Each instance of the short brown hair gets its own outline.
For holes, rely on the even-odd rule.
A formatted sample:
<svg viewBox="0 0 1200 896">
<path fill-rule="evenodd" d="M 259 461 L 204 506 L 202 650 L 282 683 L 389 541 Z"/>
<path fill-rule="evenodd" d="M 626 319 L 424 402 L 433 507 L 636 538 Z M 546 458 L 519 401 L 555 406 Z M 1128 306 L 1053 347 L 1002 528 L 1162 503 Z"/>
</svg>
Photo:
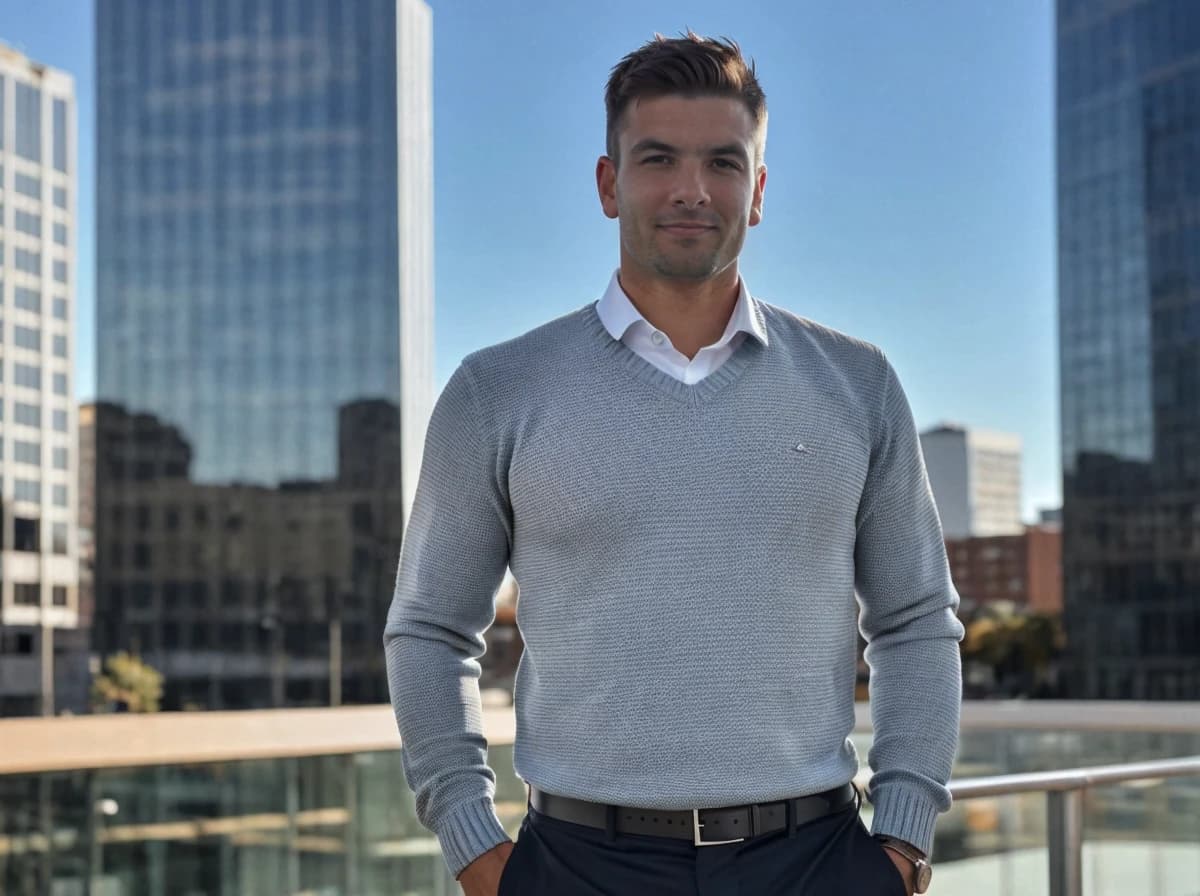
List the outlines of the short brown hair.
<svg viewBox="0 0 1200 896">
<path fill-rule="evenodd" d="M 609 157 L 618 162 L 618 129 L 627 107 L 637 99 L 667 95 L 732 97 L 741 100 L 752 115 L 758 135 L 756 145 L 759 162 L 764 149 L 767 112 L 765 95 L 756 77 L 754 62 L 745 60 L 737 43 L 729 38 L 704 38 L 689 29 L 681 38 L 666 38 L 660 34 L 622 59 L 611 71 L 605 95 L 607 117 L 606 150 Z"/>
</svg>

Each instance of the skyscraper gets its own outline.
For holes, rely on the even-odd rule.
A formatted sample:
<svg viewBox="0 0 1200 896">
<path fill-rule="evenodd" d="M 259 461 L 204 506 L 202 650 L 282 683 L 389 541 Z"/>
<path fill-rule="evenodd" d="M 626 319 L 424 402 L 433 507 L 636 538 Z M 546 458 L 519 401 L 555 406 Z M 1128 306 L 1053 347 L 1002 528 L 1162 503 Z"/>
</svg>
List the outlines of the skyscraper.
<svg viewBox="0 0 1200 896">
<path fill-rule="evenodd" d="M 0 588 L 0 716 L 55 711 L 56 632 L 64 633 L 56 651 L 60 653 L 78 624 L 78 579 L 75 499 L 76 417 L 73 389 L 73 356 L 76 150 L 74 80 L 67 74 L 40 64 L 0 44 L 0 342 L 0 446 L 2 577 Z"/>
<path fill-rule="evenodd" d="M 967 428 L 959 425 L 943 423 L 920 433 L 921 446 L 945 538 L 961 538 L 1020 534 L 1024 528 L 1021 519 L 1021 441 L 1017 435 Z"/>
<path fill-rule="evenodd" d="M 165 706 L 228 707 L 386 700 L 379 632 L 391 591 L 403 520 L 413 492 L 432 395 L 432 236 L 431 13 L 422 0 L 161 0 L 99 0 L 97 7 L 98 244 L 96 462 L 96 640 L 103 653 L 132 648 L 165 675 Z"/>
<path fill-rule="evenodd" d="M 1058 0 L 1057 135 L 1060 366 L 1064 484 L 1064 618 L 1068 640 L 1067 688 L 1074 697 L 1196 700 L 1200 695 L 1200 6 L 1191 0 L 1144 0 L 1125 4 L 1095 0 Z"/>
</svg>

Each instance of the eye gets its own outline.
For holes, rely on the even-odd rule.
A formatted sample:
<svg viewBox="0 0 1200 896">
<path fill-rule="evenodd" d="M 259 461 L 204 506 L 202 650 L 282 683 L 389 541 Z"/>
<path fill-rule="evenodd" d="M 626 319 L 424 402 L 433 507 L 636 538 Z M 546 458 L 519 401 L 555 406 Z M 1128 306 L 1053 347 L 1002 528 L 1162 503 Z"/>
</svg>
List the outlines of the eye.
<svg viewBox="0 0 1200 896">
<path fill-rule="evenodd" d="M 740 170 L 740 166 L 733 160 L 725 158 L 718 158 L 714 160 L 714 165 L 721 168 L 735 171 Z"/>
<path fill-rule="evenodd" d="M 656 164 L 667 163 L 670 161 L 670 157 L 665 155 L 655 155 L 653 156 L 647 157 L 642 160 L 642 164 Z"/>
</svg>

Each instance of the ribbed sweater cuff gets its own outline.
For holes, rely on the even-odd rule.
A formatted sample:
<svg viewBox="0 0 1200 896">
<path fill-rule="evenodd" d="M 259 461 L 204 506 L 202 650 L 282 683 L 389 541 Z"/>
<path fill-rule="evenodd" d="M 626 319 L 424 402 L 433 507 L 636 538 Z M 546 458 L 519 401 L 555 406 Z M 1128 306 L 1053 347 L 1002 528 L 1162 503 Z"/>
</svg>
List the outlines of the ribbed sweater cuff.
<svg viewBox="0 0 1200 896">
<path fill-rule="evenodd" d="M 455 879 L 463 869 L 479 856 L 501 843 L 510 839 L 496 815 L 493 800 L 487 798 L 480 800 L 468 802 L 456 807 L 442 820 L 436 832 L 447 866 Z"/>
<path fill-rule="evenodd" d="M 895 785 L 878 789 L 872 801 L 874 809 L 872 833 L 894 837 L 909 843 L 922 851 L 927 855 L 931 853 L 938 810 L 936 806 L 913 790 Z"/>
</svg>

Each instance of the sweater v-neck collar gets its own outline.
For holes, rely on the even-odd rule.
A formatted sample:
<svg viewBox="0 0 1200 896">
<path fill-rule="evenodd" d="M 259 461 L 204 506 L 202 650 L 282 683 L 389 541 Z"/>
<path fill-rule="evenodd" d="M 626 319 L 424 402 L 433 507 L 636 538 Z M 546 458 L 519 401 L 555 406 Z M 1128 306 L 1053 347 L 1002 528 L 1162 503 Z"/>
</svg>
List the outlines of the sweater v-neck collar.
<svg viewBox="0 0 1200 896">
<path fill-rule="evenodd" d="M 631 376 L 671 398 L 687 405 L 698 405 L 709 400 L 738 379 L 749 365 L 761 356 L 765 348 L 754 336 L 747 335 L 731 356 L 717 369 L 695 384 L 686 384 L 664 372 L 640 356 L 621 341 L 612 337 L 598 314 L 595 302 L 584 307 L 584 324 L 595 345 L 600 349 L 605 359 L 618 364 Z M 757 302 L 753 302 L 752 313 L 758 317 L 760 324 L 766 325 Z"/>
</svg>

